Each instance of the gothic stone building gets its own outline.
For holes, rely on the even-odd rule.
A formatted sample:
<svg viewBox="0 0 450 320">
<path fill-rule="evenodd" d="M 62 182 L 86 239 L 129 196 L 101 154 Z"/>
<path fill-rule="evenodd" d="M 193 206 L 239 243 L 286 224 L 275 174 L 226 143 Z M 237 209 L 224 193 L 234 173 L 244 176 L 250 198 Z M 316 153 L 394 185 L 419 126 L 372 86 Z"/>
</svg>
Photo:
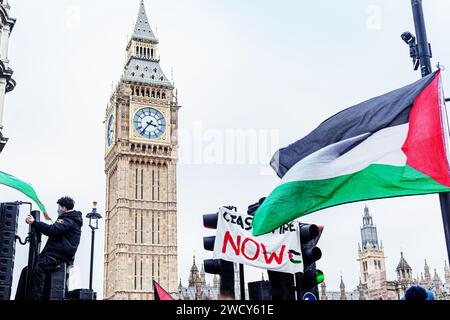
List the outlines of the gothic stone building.
<svg viewBox="0 0 450 320">
<path fill-rule="evenodd" d="M 219 294 L 219 278 L 215 275 L 213 279 L 213 284 L 207 284 L 203 264 L 200 273 L 196 263 L 194 255 L 193 264 L 191 268 L 187 287 L 184 287 L 180 278 L 179 288 L 178 286 L 180 300 L 218 300 Z"/>
<path fill-rule="evenodd" d="M 347 292 L 341 276 L 340 288 L 339 292 L 327 291 L 325 282 L 321 284 L 321 300 L 397 300 L 401 298 L 409 287 L 416 283 L 433 292 L 437 300 L 450 300 L 450 270 L 447 261 L 445 261 L 444 268 L 444 281 L 442 281 L 435 268 L 433 276 L 431 275 L 430 268 L 425 260 L 424 272 L 414 278 L 412 269 L 404 257 L 403 251 L 400 255 L 400 260 L 396 268 L 397 279 L 393 281 L 388 281 L 386 275 L 386 268 L 384 250 L 382 242 L 378 241 L 377 229 L 373 222 L 374 221 L 366 205 L 364 210 L 363 221 L 363 225 L 361 229 L 361 244 L 358 244 L 358 259 L 360 266 L 360 280 L 359 284 L 355 290 L 351 292 Z"/>
<path fill-rule="evenodd" d="M 104 298 L 118 300 L 150 300 L 154 298 L 152 280 L 156 281 L 174 297 L 178 297 L 177 246 L 177 203 L 176 174 L 178 139 L 177 135 L 179 106 L 174 91 L 174 87 L 160 68 L 159 42 L 152 30 L 146 13 L 143 0 L 141 0 L 139 11 L 134 31 L 126 49 L 127 57 L 122 76 L 112 95 L 106 111 L 105 150 L 106 194 L 106 219 L 104 269 Z"/>
<path fill-rule="evenodd" d="M 10 5 L 8 4 L 8 0 L 0 0 L 0 153 L 1 153 L 8 140 L 3 134 L 3 118 L 6 93 L 10 92 L 16 87 L 16 82 L 12 78 L 13 72 L 9 65 L 8 53 L 9 41 L 10 36 L 16 22 L 17 21 L 9 16 Z"/>
</svg>

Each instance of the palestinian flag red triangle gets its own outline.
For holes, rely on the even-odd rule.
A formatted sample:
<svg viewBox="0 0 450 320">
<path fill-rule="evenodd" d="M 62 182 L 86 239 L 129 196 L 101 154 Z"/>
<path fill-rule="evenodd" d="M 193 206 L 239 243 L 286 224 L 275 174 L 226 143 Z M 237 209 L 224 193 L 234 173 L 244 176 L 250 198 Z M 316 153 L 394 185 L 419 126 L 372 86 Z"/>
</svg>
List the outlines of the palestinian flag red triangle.
<svg viewBox="0 0 450 320">
<path fill-rule="evenodd" d="M 174 300 L 170 294 L 166 291 L 155 281 L 153 281 L 154 293 L 154 297 L 156 301 L 165 301 Z"/>
</svg>

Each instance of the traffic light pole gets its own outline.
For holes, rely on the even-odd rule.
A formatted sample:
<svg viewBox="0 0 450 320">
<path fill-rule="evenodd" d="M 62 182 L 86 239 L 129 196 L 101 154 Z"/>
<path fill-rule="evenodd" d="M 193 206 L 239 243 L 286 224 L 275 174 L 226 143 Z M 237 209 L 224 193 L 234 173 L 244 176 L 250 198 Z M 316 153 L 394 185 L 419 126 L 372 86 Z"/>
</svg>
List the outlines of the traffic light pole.
<svg viewBox="0 0 450 320">
<path fill-rule="evenodd" d="M 244 301 L 246 300 L 245 283 L 244 266 L 243 264 L 239 264 L 239 269 L 240 287 L 240 300 Z"/>
<path fill-rule="evenodd" d="M 432 56 L 430 46 L 428 41 L 424 16 L 422 2 L 422 0 L 411 0 L 414 20 L 418 50 L 418 56 L 420 64 L 422 77 L 424 77 L 432 73 L 431 56 Z M 442 216 L 448 256 L 450 262 L 450 192 L 440 193 L 439 196 Z"/>
</svg>

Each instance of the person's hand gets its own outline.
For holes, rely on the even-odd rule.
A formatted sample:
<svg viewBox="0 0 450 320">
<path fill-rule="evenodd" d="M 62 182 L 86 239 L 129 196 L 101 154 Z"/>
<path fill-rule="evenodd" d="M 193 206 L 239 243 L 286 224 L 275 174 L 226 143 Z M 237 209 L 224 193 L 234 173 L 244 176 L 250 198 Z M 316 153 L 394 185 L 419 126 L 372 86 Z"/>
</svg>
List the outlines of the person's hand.
<svg viewBox="0 0 450 320">
<path fill-rule="evenodd" d="M 32 215 L 28 215 L 25 221 L 28 225 L 29 225 L 33 224 L 35 220 L 34 219 Z"/>
</svg>

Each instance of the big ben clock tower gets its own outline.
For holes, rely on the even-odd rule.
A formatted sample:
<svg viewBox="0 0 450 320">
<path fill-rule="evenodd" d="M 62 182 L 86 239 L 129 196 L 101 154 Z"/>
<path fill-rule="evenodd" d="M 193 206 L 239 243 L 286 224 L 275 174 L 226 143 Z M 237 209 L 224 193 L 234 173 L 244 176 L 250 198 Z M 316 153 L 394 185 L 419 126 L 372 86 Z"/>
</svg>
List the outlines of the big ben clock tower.
<svg viewBox="0 0 450 320">
<path fill-rule="evenodd" d="M 177 203 L 176 180 L 178 112 L 179 108 L 173 85 L 164 74 L 159 63 L 158 40 L 152 31 L 146 14 L 143 0 L 141 0 L 139 12 L 134 32 L 127 46 L 127 57 L 122 78 L 113 93 L 106 111 L 105 128 L 106 216 L 104 271 L 104 298 L 114 300 L 148 300 L 154 298 L 153 279 L 157 282 L 176 298 L 178 290 L 177 257 Z"/>
</svg>

